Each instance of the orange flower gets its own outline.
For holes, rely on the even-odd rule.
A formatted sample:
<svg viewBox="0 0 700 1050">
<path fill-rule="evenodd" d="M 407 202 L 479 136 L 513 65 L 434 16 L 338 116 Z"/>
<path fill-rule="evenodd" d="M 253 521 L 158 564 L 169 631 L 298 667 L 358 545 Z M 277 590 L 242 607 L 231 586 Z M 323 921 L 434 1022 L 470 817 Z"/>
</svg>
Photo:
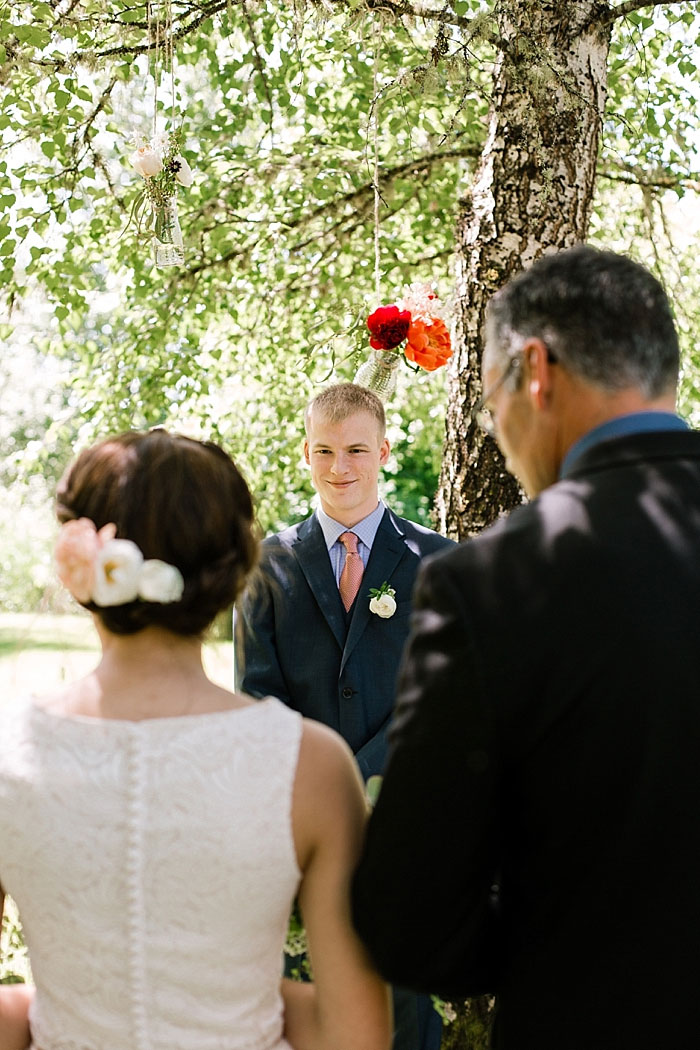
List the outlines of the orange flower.
<svg viewBox="0 0 700 1050">
<path fill-rule="evenodd" d="M 406 357 L 427 371 L 432 371 L 446 364 L 452 353 L 450 335 L 443 321 L 438 318 L 432 318 L 432 323 L 429 324 L 422 320 L 412 321 L 408 331 L 407 342 L 405 349 Z"/>
</svg>

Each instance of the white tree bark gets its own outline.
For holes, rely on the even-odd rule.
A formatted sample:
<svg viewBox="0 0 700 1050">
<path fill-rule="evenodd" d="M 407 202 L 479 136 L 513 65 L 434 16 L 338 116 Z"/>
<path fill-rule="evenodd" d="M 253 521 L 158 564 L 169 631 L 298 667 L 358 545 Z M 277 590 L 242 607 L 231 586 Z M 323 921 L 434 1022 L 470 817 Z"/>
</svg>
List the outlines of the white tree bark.
<svg viewBox="0 0 700 1050">
<path fill-rule="evenodd" d="M 443 468 L 437 502 L 438 526 L 456 539 L 473 535 L 521 499 L 520 489 L 506 470 L 494 442 L 484 437 L 470 417 L 471 408 L 480 394 L 480 367 L 484 313 L 489 297 L 511 277 L 546 252 L 584 241 L 588 228 L 605 99 L 610 5 L 598 0 L 499 0 L 493 5 L 499 39 L 499 55 L 494 72 L 488 132 L 471 191 L 461 202 L 457 233 L 456 299 L 458 303 L 455 349 L 451 370 Z"/>
</svg>

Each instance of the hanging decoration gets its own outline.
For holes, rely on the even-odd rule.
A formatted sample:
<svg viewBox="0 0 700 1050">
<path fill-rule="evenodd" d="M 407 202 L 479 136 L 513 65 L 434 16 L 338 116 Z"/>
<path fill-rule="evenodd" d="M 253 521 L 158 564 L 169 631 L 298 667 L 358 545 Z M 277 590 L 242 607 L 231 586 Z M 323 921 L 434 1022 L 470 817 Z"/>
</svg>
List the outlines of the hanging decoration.
<svg viewBox="0 0 700 1050">
<path fill-rule="evenodd" d="M 433 371 L 446 364 L 452 354 L 450 335 L 443 318 L 444 307 L 429 284 L 416 283 L 405 288 L 402 298 L 392 304 L 377 307 L 367 318 L 372 354 L 356 373 L 355 382 L 371 389 L 385 400 L 395 391 L 397 370 L 403 355 L 408 361 L 427 371 Z"/>
<path fill-rule="evenodd" d="M 372 350 L 368 358 L 357 371 L 353 382 L 373 390 L 382 400 L 387 400 L 395 393 L 401 357 L 428 371 L 432 371 L 447 363 L 452 354 L 450 336 L 443 317 L 444 308 L 429 284 L 415 283 L 405 288 L 401 299 L 390 305 L 379 306 L 366 318 Z M 375 50 L 373 88 L 373 140 L 374 162 L 373 181 L 374 203 L 374 269 L 376 302 L 381 302 L 380 195 L 379 180 L 379 106 L 378 77 L 381 46 L 381 21 Z"/>
<path fill-rule="evenodd" d="M 130 220 L 135 222 L 138 231 L 145 234 L 152 243 L 155 264 L 160 267 L 184 264 L 184 245 L 177 210 L 177 186 L 189 187 L 193 182 L 193 172 L 181 152 L 182 136 L 181 128 L 176 128 L 176 113 L 172 8 L 171 0 L 147 0 L 149 73 L 153 81 L 153 121 L 150 139 L 135 135 L 135 149 L 128 160 L 144 181 L 144 186 L 133 205 Z M 158 131 L 158 90 L 162 74 L 169 74 L 171 101 L 170 132 L 165 133 Z"/>
</svg>

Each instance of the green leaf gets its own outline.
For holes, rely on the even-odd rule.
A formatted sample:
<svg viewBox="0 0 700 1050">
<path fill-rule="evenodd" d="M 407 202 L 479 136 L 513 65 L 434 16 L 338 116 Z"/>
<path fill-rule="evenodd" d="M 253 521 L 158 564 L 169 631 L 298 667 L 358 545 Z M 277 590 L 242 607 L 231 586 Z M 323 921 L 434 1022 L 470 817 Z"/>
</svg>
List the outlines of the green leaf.
<svg viewBox="0 0 700 1050">
<path fill-rule="evenodd" d="M 16 34 L 19 40 L 23 41 L 30 45 L 40 49 L 46 47 L 51 41 L 51 35 L 49 31 L 37 25 L 26 25 L 16 27 Z"/>
</svg>

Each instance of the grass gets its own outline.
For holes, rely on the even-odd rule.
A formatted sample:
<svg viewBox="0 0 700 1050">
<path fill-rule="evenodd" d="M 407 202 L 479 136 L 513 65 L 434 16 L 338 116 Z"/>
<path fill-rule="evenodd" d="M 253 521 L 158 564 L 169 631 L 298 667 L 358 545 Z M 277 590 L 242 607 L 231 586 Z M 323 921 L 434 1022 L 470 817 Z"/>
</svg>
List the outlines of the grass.
<svg viewBox="0 0 700 1050">
<path fill-rule="evenodd" d="M 0 703 L 6 703 L 19 694 L 48 692 L 63 683 L 79 678 L 95 666 L 99 657 L 99 642 L 90 615 L 0 614 Z M 210 678 L 226 688 L 233 688 L 233 646 L 231 641 L 206 643 L 203 652 L 203 661 Z"/>
</svg>

